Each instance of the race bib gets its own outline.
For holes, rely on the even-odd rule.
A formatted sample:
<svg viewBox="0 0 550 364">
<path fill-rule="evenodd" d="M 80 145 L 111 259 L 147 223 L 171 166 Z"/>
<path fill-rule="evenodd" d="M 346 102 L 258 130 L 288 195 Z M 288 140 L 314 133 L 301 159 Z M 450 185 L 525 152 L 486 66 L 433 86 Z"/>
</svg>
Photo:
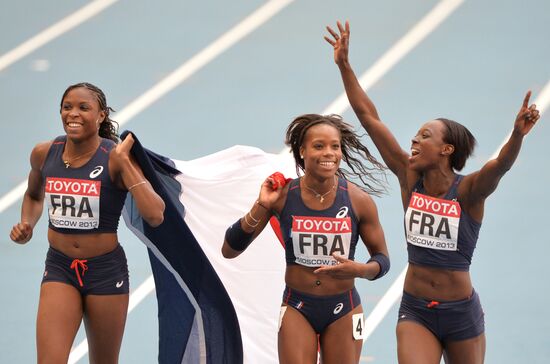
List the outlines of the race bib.
<svg viewBox="0 0 550 364">
<path fill-rule="evenodd" d="M 461 210 L 459 203 L 454 201 L 439 199 L 414 192 L 411 197 L 408 209 L 405 215 L 405 226 L 407 242 L 417 246 L 432 249 L 452 251 L 456 251 L 457 247 L 458 235 Z"/>
<path fill-rule="evenodd" d="M 87 230 L 97 228 L 99 224 L 100 198 L 101 181 L 94 181 L 78 179 L 60 178 L 55 178 L 47 177 L 45 185 L 45 197 L 47 201 L 50 223 L 57 228 L 76 229 Z"/>
<path fill-rule="evenodd" d="M 337 218 L 325 217 L 297 216 L 293 216 L 291 236 L 294 250 L 296 258 L 295 262 L 301 265 L 311 267 L 317 267 L 323 265 L 334 265 L 338 263 L 331 255 L 336 253 L 346 258 L 349 256 L 350 250 L 352 231 L 350 217 Z"/>
</svg>

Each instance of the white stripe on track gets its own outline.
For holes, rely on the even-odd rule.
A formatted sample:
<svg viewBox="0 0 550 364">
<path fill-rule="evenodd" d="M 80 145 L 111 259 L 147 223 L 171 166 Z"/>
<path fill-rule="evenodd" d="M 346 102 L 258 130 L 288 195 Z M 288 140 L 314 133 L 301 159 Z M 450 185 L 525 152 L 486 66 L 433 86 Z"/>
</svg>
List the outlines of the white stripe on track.
<svg viewBox="0 0 550 364">
<path fill-rule="evenodd" d="M 1 71 L 34 51 L 44 45 L 65 33 L 96 15 L 118 1 L 119 0 L 97 0 L 90 3 L 46 29 L 41 32 L 0 57 L 0 71 Z"/>
<path fill-rule="evenodd" d="M 145 93 L 132 102 L 117 114 L 117 122 L 121 126 L 169 92 L 207 64 L 225 51 L 269 20 L 285 7 L 295 0 L 271 0 L 259 8 L 233 28 L 227 32 L 173 72 Z M 148 295 L 153 292 L 155 287 L 153 277 L 149 276 L 130 296 L 130 303 L 128 309 L 128 314 Z M 83 339 L 71 352 L 68 363 L 73 364 L 77 363 L 88 351 L 87 339 Z"/>
<path fill-rule="evenodd" d="M 259 8 L 254 12 L 211 44 L 182 65 L 143 94 L 131 102 L 118 113 L 116 118 L 119 126 L 123 125 L 183 82 L 192 75 L 218 56 L 266 22 L 284 8 L 295 0 L 271 0 Z M 21 198 L 25 191 L 27 182 L 25 180 L 0 199 L 0 214 Z"/>
</svg>

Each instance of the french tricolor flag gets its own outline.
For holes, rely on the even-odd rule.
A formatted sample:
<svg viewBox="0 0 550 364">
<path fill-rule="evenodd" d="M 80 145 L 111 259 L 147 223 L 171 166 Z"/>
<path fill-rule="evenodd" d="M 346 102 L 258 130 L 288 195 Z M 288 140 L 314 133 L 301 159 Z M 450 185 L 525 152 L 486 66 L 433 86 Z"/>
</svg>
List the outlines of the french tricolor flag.
<svg viewBox="0 0 550 364">
<path fill-rule="evenodd" d="M 276 170 L 288 176 L 296 176 L 295 165 L 290 153 L 270 154 L 253 147 L 237 146 L 191 161 L 172 160 L 145 149 L 134 134 L 135 142 L 131 152 L 141 166 L 143 173 L 166 204 L 164 223 L 153 229 L 141 219 L 129 193 L 123 213 L 126 224 L 147 246 L 155 282 L 158 305 L 159 331 L 159 363 L 199 363 L 204 364 L 277 363 L 277 336 L 280 307 L 284 285 L 285 262 L 283 249 L 273 229 L 267 227 L 242 255 L 232 260 L 222 258 L 221 249 L 226 228 L 246 213 L 258 196 L 261 182 Z M 123 140 L 128 131 L 122 134 Z"/>
</svg>

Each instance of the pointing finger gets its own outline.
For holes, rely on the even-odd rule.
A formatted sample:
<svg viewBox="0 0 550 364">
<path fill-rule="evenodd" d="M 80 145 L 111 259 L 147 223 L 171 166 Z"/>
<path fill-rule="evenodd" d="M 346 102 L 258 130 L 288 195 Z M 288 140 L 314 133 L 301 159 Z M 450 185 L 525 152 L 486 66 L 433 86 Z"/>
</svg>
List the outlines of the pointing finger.
<svg viewBox="0 0 550 364">
<path fill-rule="evenodd" d="M 525 99 L 524 97 L 523 105 L 521 105 L 525 108 L 529 107 L 528 106 L 529 100 L 531 95 L 531 91 L 529 90 L 526 94 Z"/>
</svg>

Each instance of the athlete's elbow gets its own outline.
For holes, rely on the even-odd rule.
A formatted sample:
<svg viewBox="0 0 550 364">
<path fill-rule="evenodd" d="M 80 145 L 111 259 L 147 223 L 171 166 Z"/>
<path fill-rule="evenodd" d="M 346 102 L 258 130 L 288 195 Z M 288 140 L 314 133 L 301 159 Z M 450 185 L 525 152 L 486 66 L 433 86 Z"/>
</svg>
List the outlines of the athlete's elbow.
<svg viewBox="0 0 550 364">
<path fill-rule="evenodd" d="M 227 259 L 232 259 L 238 256 L 239 254 L 234 250 L 229 247 L 226 241 L 224 241 L 224 242 L 221 249 L 222 256 Z"/>
<path fill-rule="evenodd" d="M 157 227 L 163 223 L 164 219 L 164 207 L 160 210 L 158 210 L 153 212 L 149 212 L 146 216 L 142 216 L 145 221 L 152 227 Z"/>
</svg>

